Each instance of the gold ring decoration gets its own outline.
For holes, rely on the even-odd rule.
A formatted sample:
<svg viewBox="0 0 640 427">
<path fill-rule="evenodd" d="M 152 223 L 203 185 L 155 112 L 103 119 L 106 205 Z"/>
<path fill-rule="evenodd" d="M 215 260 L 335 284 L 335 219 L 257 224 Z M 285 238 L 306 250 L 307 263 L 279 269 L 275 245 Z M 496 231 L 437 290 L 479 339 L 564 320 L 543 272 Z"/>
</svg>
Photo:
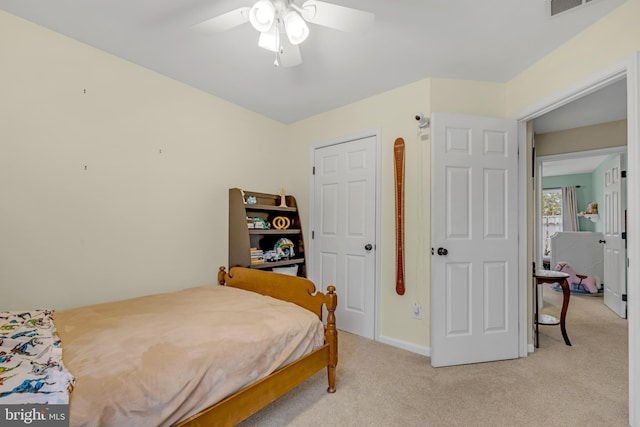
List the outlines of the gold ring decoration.
<svg viewBox="0 0 640 427">
<path fill-rule="evenodd" d="M 288 229 L 291 224 L 291 222 L 289 218 L 281 216 L 276 216 L 278 217 L 273 218 L 272 222 L 273 226 L 277 229 Z"/>
</svg>

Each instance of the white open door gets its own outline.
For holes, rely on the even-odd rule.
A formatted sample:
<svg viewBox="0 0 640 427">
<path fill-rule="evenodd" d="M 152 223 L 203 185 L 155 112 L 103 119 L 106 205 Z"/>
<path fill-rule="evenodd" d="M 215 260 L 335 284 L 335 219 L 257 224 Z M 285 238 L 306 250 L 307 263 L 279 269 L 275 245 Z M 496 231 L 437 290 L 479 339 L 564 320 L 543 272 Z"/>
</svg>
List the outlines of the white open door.
<svg viewBox="0 0 640 427">
<path fill-rule="evenodd" d="M 617 155 L 604 164 L 604 206 L 601 212 L 604 223 L 603 231 L 604 237 L 604 303 L 620 317 L 627 318 L 627 307 L 623 297 L 626 292 L 626 250 L 623 235 L 625 228 L 624 208 L 625 198 L 625 191 L 623 191 L 622 170 L 623 170 L 622 155 Z"/>
<path fill-rule="evenodd" d="M 375 256 L 377 143 L 375 135 L 337 144 L 316 148 L 314 152 L 313 200 L 312 205 L 313 213 L 312 236 L 313 242 L 311 279 L 323 290 L 328 285 L 335 285 L 339 300 L 336 316 L 338 329 L 373 339 L 375 334 L 376 254 Z"/>
<path fill-rule="evenodd" d="M 518 207 L 517 126 L 516 121 L 440 113 L 432 113 L 433 136 L 432 147 L 432 266 L 431 299 L 432 321 L 431 339 L 432 347 L 431 358 L 433 367 L 518 358 Z"/>
</svg>

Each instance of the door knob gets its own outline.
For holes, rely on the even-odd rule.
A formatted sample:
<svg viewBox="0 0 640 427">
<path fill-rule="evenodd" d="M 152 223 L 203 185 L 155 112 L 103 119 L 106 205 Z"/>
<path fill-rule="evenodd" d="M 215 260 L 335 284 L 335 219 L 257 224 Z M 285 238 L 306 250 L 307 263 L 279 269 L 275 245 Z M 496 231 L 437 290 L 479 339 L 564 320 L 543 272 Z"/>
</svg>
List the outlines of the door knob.
<svg viewBox="0 0 640 427">
<path fill-rule="evenodd" d="M 446 256 L 448 254 L 448 250 L 444 248 L 441 247 L 437 249 L 437 254 L 441 256 Z"/>
<path fill-rule="evenodd" d="M 373 246 L 370 244 L 366 244 L 364 247 L 365 250 L 370 251 L 372 250 Z"/>
<path fill-rule="evenodd" d="M 604 244 L 607 242 L 604 240 L 600 240 L 597 242 Z"/>
</svg>

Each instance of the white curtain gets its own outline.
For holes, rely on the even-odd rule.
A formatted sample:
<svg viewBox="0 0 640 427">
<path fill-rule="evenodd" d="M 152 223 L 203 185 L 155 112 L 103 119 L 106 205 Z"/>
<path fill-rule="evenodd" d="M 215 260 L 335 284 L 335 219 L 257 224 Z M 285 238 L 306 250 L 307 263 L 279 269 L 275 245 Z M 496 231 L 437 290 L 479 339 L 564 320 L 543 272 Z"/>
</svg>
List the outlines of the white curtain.
<svg viewBox="0 0 640 427">
<path fill-rule="evenodd" d="M 562 187 L 562 201 L 563 223 L 563 227 L 564 231 L 579 231 L 578 225 L 577 208 L 575 187 L 571 186 L 572 187 Z"/>
</svg>

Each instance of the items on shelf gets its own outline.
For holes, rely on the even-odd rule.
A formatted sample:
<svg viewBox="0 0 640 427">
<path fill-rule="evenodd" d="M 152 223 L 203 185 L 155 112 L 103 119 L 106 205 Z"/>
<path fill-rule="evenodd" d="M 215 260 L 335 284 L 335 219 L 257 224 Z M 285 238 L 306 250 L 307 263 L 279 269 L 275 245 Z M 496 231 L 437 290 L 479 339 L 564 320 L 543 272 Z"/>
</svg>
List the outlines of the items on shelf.
<svg viewBox="0 0 640 427">
<path fill-rule="evenodd" d="M 270 262 L 274 262 L 279 261 L 279 259 L 278 254 L 276 250 L 269 250 L 264 252 L 264 257 L 265 261 Z"/>
<path fill-rule="evenodd" d="M 290 227 L 291 223 L 290 219 L 286 217 L 282 216 L 278 216 L 272 219 L 272 221 L 274 228 L 279 229 L 287 229 Z"/>
<path fill-rule="evenodd" d="M 282 188 L 279 194 L 280 198 L 280 207 L 287 207 L 286 202 L 286 193 L 284 188 Z"/>
<path fill-rule="evenodd" d="M 295 256 L 294 247 L 293 243 L 290 239 L 284 238 L 280 238 L 274 246 L 274 249 L 277 253 L 279 259 L 286 258 L 291 258 Z"/>
<path fill-rule="evenodd" d="M 599 218 L 598 209 L 598 204 L 595 202 L 593 202 L 588 204 L 586 211 L 578 213 L 578 216 L 584 217 L 592 221 L 593 222 L 597 222 Z"/>
<path fill-rule="evenodd" d="M 296 270 L 295 274 L 302 277 L 306 277 L 305 253 L 301 223 L 296 200 L 294 196 L 285 194 L 284 190 L 277 194 L 272 194 L 242 190 L 238 188 L 230 188 L 229 193 L 229 245 L 228 260 L 229 266 L 241 266 L 274 271 L 274 269 L 289 267 L 291 271 Z"/>
<path fill-rule="evenodd" d="M 247 225 L 249 229 L 255 229 L 266 230 L 271 228 L 271 225 L 261 217 L 247 217 Z"/>
<path fill-rule="evenodd" d="M 250 253 L 251 259 L 251 263 L 252 265 L 265 263 L 265 260 L 264 251 L 260 249 L 256 248 L 251 248 Z"/>
</svg>

